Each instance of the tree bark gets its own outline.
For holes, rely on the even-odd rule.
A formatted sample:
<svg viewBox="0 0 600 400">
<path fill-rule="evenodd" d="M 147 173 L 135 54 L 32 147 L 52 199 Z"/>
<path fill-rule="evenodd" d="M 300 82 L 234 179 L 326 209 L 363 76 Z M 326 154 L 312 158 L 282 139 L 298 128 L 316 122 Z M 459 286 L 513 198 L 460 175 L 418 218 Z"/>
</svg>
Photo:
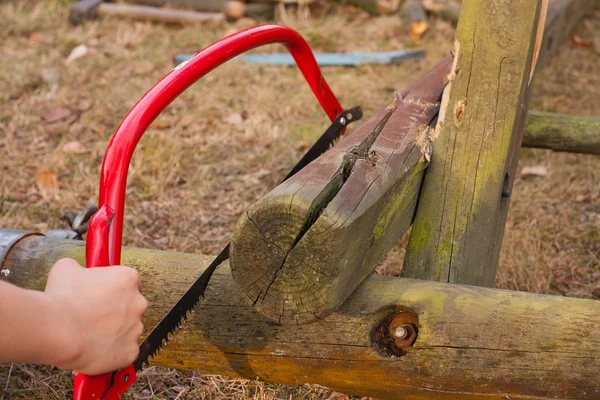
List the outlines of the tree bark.
<svg viewBox="0 0 600 400">
<path fill-rule="evenodd" d="M 557 399 L 598 400 L 600 393 L 600 301 L 576 299 L 407 279 L 370 275 L 336 313 L 321 321 L 308 325 L 278 325 L 266 319 L 248 304 L 238 289 L 226 265 L 216 271 L 205 298 L 152 364 L 289 385 L 320 384 L 345 393 L 384 399 L 428 400 Z M 150 302 L 150 308 L 144 316 L 146 332 L 153 327 L 211 261 L 208 256 L 130 248 L 123 250 L 123 263 L 138 269 L 143 281 L 143 292 Z M 30 289 L 43 289 L 51 265 L 60 258 L 71 257 L 84 263 L 84 242 L 29 237 L 12 249 L 1 268 L 0 278 Z M 389 322 L 413 311 L 418 332 L 414 345 L 404 347 L 405 355 L 398 356 L 388 335 Z"/>
</svg>

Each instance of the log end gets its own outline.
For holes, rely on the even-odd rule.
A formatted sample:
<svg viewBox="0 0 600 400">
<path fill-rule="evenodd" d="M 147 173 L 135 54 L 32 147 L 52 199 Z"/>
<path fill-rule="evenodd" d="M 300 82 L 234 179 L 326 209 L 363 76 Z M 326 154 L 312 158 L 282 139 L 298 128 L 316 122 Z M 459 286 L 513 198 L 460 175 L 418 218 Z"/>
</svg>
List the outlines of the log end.
<svg viewBox="0 0 600 400">
<path fill-rule="evenodd" d="M 334 283 L 334 278 L 328 276 L 327 272 L 321 271 L 319 265 L 326 265 L 316 250 L 307 254 L 300 248 L 294 248 L 302 235 L 301 228 L 309 215 L 310 204 L 296 197 L 272 196 L 268 195 L 248 209 L 237 223 L 231 244 L 230 264 L 234 279 L 251 304 L 263 315 L 282 324 L 303 324 L 313 322 L 332 313 L 334 309 L 331 297 L 335 291 L 331 287 Z"/>
</svg>

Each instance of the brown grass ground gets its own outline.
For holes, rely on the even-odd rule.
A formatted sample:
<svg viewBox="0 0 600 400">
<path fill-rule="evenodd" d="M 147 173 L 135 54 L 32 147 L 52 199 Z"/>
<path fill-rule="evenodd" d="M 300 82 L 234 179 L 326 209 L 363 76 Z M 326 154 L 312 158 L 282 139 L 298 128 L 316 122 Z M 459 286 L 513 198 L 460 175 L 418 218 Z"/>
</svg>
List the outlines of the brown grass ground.
<svg viewBox="0 0 600 400">
<path fill-rule="evenodd" d="M 244 26 L 240 24 L 212 27 L 181 27 L 115 20 L 104 20 L 73 28 L 66 23 L 69 1 L 50 1 L 34 5 L 23 0 L 0 4 L 0 57 L 0 227 L 43 231 L 61 227 L 60 215 L 96 202 L 99 167 L 106 145 L 117 124 L 139 97 L 172 68 L 172 54 L 197 50 Z M 327 125 L 327 121 L 297 69 L 229 64 L 215 71 L 187 91 L 162 114 L 140 142 L 129 175 L 125 237 L 126 245 L 212 254 L 226 243 L 240 213 L 280 180 L 287 170 Z M 521 166 L 545 166 L 549 172 L 546 176 L 516 179 L 497 280 L 497 287 L 577 297 L 593 297 L 600 280 L 600 158 L 538 150 L 522 150 Z M 531 109 L 598 116 L 597 95 L 600 91 L 600 15 L 596 11 L 576 29 L 579 37 L 596 41 L 588 49 L 567 41 L 552 62 L 537 76 Z M 152 368 L 141 373 L 140 381 L 126 397 L 134 399 L 208 398 L 213 399 L 339 399 L 347 397 L 316 386 L 290 387 Z M 429 52 L 424 61 L 394 66 L 325 69 L 324 74 L 345 107 L 361 104 L 367 116 L 391 98 L 393 90 L 405 87 L 450 50 L 453 28 L 443 21 L 434 21 L 431 31 L 420 45 Z M 279 21 L 298 29 L 317 51 L 367 51 L 409 48 L 398 16 L 368 18 L 355 10 L 343 8 L 317 20 L 298 13 L 280 16 Z M 71 373 L 44 367 L 16 365 L 0 367 L 0 398 L 67 399 Z M 43 169 L 55 172 L 60 186 L 55 198 L 42 195 L 36 185 L 35 173 Z M 379 269 L 387 273 L 398 273 L 404 253 L 402 240 Z M 73 48 L 84 43 L 90 52 L 70 64 L 64 63 Z M 68 109 L 63 118 L 53 122 L 57 108 Z M 234 114 L 243 115 L 242 121 L 235 121 Z"/>
</svg>

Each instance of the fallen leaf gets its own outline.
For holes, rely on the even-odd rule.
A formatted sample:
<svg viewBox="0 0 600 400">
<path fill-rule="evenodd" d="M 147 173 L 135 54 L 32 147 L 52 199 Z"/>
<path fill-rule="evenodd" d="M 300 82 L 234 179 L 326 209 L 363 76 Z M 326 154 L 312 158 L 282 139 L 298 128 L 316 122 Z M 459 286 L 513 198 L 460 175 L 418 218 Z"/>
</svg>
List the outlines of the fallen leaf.
<svg viewBox="0 0 600 400">
<path fill-rule="evenodd" d="M 43 115 L 43 119 L 51 123 L 62 120 L 70 116 L 71 115 L 71 111 L 69 109 L 61 107 L 53 107 L 46 110 Z"/>
<path fill-rule="evenodd" d="M 183 129 L 187 129 L 196 119 L 196 118 L 197 117 L 192 114 L 186 114 L 180 119 L 178 125 L 182 127 Z"/>
<path fill-rule="evenodd" d="M 43 198 L 48 201 L 57 197 L 59 186 L 58 180 L 56 175 L 53 171 L 45 170 L 41 170 L 36 173 L 35 178 L 37 186 Z"/>
<path fill-rule="evenodd" d="M 81 111 L 85 111 L 89 109 L 91 107 L 91 103 L 90 101 L 86 99 L 87 100 L 83 100 L 76 106 L 77 110 Z"/>
<path fill-rule="evenodd" d="M 150 127 L 151 128 L 162 130 L 167 129 L 171 127 L 171 123 L 169 121 L 165 121 L 163 120 L 161 121 L 156 121 L 151 124 Z"/>
<path fill-rule="evenodd" d="M 522 177 L 533 176 L 547 176 L 548 172 L 547 168 L 543 166 L 524 166 L 521 171 L 521 175 Z"/>
<path fill-rule="evenodd" d="M 29 40 L 34 41 L 39 41 L 41 38 L 41 34 L 38 32 L 32 32 L 29 37 Z"/>
<path fill-rule="evenodd" d="M 242 123 L 244 119 L 242 113 L 233 113 L 223 119 L 223 121 L 229 124 L 233 125 L 237 125 Z"/>
<path fill-rule="evenodd" d="M 64 63 L 69 64 L 77 59 L 78 59 L 86 55 L 89 51 L 86 45 L 82 44 L 81 44 L 72 49 L 72 50 Z"/>
<path fill-rule="evenodd" d="M 409 39 L 413 42 L 417 42 L 421 40 L 421 39 L 424 35 L 429 29 L 429 24 L 425 21 L 418 21 L 411 24 L 409 30 Z"/>
<path fill-rule="evenodd" d="M 49 85 L 53 85 L 57 83 L 60 79 L 60 72 L 55 68 L 47 68 L 42 70 L 41 69 L 40 74 L 44 82 Z"/>
<path fill-rule="evenodd" d="M 583 195 L 581 194 L 579 195 L 577 195 L 574 202 L 579 203 L 587 202 L 592 199 L 591 198 L 590 194 Z"/>
<path fill-rule="evenodd" d="M 262 178 L 269 175 L 271 172 L 268 170 L 263 168 L 255 172 L 248 174 L 243 175 L 241 178 L 244 182 L 245 183 L 249 185 L 256 185 L 260 183 Z"/>
<path fill-rule="evenodd" d="M 572 35 L 571 37 L 570 35 L 570 41 L 574 44 L 582 48 L 588 49 L 593 43 L 593 41 L 591 40 L 582 39 L 582 38 L 576 35 Z"/>
<path fill-rule="evenodd" d="M 62 146 L 62 151 L 66 153 L 84 153 L 86 150 L 84 146 L 78 141 L 70 141 Z"/>
</svg>

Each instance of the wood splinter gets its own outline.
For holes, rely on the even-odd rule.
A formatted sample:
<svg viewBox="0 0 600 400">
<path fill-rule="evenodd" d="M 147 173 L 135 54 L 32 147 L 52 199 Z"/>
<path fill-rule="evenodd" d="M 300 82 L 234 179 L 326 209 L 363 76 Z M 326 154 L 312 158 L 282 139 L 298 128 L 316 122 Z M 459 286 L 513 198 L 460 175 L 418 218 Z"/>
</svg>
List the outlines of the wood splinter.
<svg viewBox="0 0 600 400">
<path fill-rule="evenodd" d="M 234 278 L 249 301 L 259 312 L 280 323 L 309 323 L 331 314 L 368 275 L 408 228 L 413 217 L 423 172 L 428 163 L 431 148 L 430 127 L 439 110 L 439 101 L 451 67 L 451 60 L 449 56 L 437 65 L 402 96 L 397 94 L 391 105 L 381 110 L 362 126 L 342 140 L 338 145 L 272 191 L 252 206 L 243 214 L 234 231 L 231 250 L 231 265 Z"/>
</svg>

